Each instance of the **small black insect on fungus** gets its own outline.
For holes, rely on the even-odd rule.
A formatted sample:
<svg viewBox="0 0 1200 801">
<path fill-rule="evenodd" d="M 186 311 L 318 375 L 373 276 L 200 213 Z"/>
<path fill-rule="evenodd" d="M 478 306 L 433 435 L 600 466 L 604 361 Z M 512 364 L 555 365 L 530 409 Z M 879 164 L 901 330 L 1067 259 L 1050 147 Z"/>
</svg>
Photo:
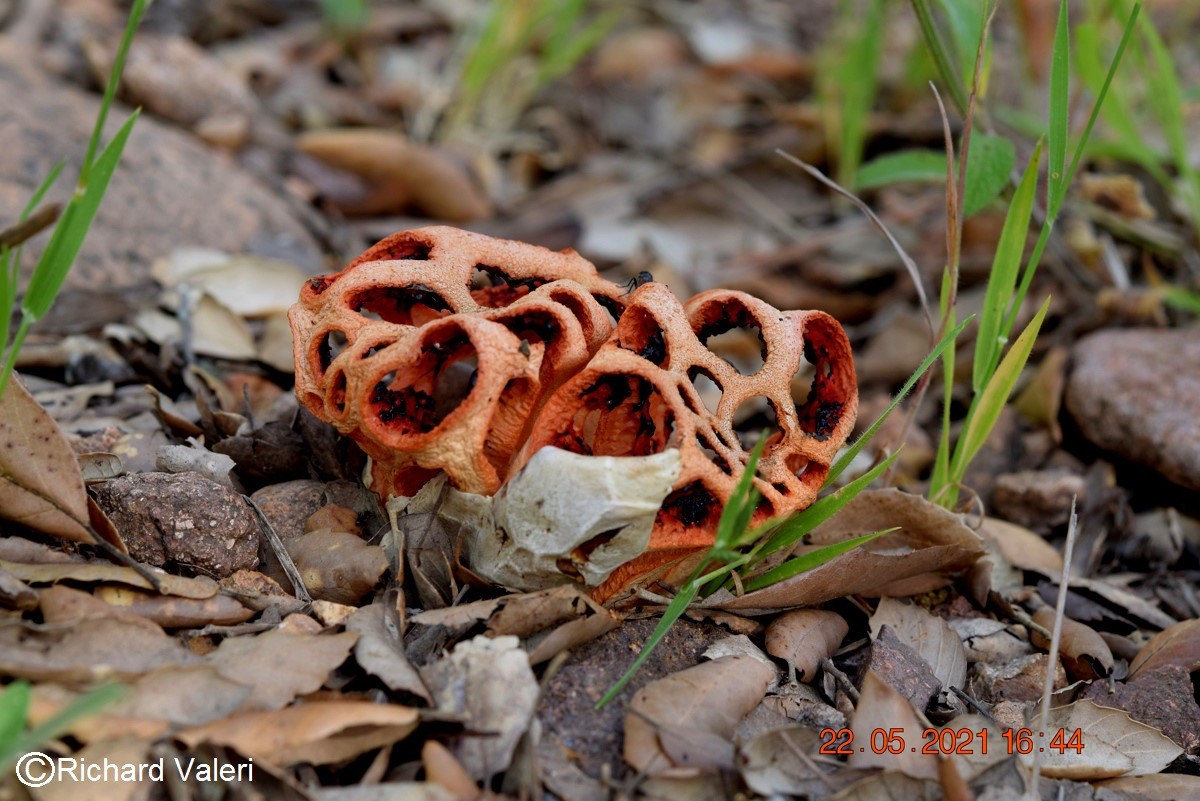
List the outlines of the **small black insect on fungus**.
<svg viewBox="0 0 1200 801">
<path fill-rule="evenodd" d="M 626 292 L 623 294 L 627 295 L 631 293 L 639 287 L 643 285 L 654 281 L 653 275 L 649 271 L 643 270 L 625 284 Z"/>
</svg>

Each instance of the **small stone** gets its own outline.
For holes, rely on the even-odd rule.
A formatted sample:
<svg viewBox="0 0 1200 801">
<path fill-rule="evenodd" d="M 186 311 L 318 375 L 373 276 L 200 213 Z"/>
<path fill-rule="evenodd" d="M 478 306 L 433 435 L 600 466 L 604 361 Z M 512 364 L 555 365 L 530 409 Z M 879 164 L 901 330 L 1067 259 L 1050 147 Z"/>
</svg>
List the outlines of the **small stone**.
<svg viewBox="0 0 1200 801">
<path fill-rule="evenodd" d="M 97 492 L 97 502 L 114 523 L 135 559 L 160 567 L 175 566 L 220 578 L 257 566 L 259 530 L 256 516 L 237 493 L 196 473 L 140 473 L 117 478 L 102 485 Z"/>
<path fill-rule="evenodd" d="M 1111 693 L 1107 682 L 1095 682 L 1085 690 L 1082 697 L 1103 706 L 1119 708 L 1128 712 L 1134 719 L 1159 729 L 1181 747 L 1193 754 L 1200 750 L 1200 708 L 1195 699 L 1190 673 L 1179 665 L 1168 664 L 1156 669 L 1137 673 L 1133 679 L 1125 683 L 1114 683 Z"/>
<path fill-rule="evenodd" d="M 1200 490 L 1200 372 L 1189 368 L 1200 363 L 1200 332 L 1193 328 L 1176 330 L 1142 329 L 1113 330 L 1096 333 L 1079 342 L 1074 349 L 1075 367 L 1067 384 L 1066 405 L 1084 435 L 1091 441 L 1126 458 L 1147 465 L 1175 483 L 1194 490 Z"/>
<path fill-rule="evenodd" d="M 305 479 L 299 479 L 266 486 L 252 494 L 251 498 L 257 505 L 281 539 L 286 541 L 300 537 L 305 533 L 305 521 L 324 505 L 325 487 L 321 482 Z"/>
<path fill-rule="evenodd" d="M 980 662 L 974 665 L 968 681 L 968 694 L 980 700 L 991 703 L 1002 701 L 1034 701 L 1040 698 L 1044 689 L 1045 673 L 1049 660 L 1045 653 L 1037 653 L 996 665 Z M 1055 663 L 1054 690 L 1067 686 L 1067 676 L 1060 663 Z"/>
</svg>

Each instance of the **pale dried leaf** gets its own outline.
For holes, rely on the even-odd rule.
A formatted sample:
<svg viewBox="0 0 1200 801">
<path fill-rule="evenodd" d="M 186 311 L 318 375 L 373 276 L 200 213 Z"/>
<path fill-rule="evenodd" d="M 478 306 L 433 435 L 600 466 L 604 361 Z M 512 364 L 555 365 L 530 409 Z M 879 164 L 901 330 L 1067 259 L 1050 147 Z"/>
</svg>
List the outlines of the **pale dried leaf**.
<svg viewBox="0 0 1200 801">
<path fill-rule="evenodd" d="M 1087 681 L 1106 677 L 1112 672 L 1114 661 L 1110 648 L 1095 630 L 1086 625 L 1064 617 L 1061 626 L 1061 636 L 1059 644 L 1059 657 L 1070 678 L 1076 681 Z M 1048 630 L 1053 630 L 1055 622 L 1055 609 L 1044 607 L 1035 612 L 1032 620 Z M 1050 641 L 1033 629 L 1030 640 L 1035 646 L 1049 650 Z"/>
<path fill-rule="evenodd" d="M 835 598 L 857 594 L 873 596 L 893 594 L 901 595 L 945 585 L 945 574 L 970 567 L 984 552 L 980 538 L 963 523 L 960 517 L 914 495 L 891 489 L 864 491 L 827 522 L 813 531 L 813 545 L 823 545 L 899 525 L 902 530 L 885 534 L 814 569 L 771 586 L 739 597 L 720 591 L 709 598 L 705 605 L 734 610 L 773 609 L 796 606 L 813 606 Z"/>
<path fill-rule="evenodd" d="M 389 566 L 386 554 L 380 546 L 368 544 L 359 537 L 345 532 L 318 530 L 288 541 L 286 546 L 312 598 L 350 605 L 355 605 L 373 590 Z"/>
<path fill-rule="evenodd" d="M 739 722 L 757 706 L 775 677 L 775 670 L 757 659 L 745 656 L 729 656 L 693 667 L 647 684 L 632 697 L 625 720 L 624 759 L 633 769 L 654 776 L 691 776 L 698 769 L 732 769 L 734 755 L 732 737 Z"/>
<path fill-rule="evenodd" d="M 793 665 L 798 679 L 810 683 L 815 679 L 820 661 L 831 656 L 837 649 L 850 629 L 843 617 L 834 611 L 807 609 L 784 613 L 767 626 L 765 644 L 767 652 Z"/>
<path fill-rule="evenodd" d="M 0 568 L 33 585 L 52 584 L 65 580 L 88 584 L 97 583 L 116 583 L 148 590 L 154 589 L 147 579 L 131 568 L 103 562 L 58 562 L 33 564 L 0 560 Z M 169 574 L 150 567 L 163 594 L 186 598 L 201 600 L 213 597 L 219 591 L 219 585 L 212 579 L 205 576 L 188 577 Z"/>
<path fill-rule="evenodd" d="M 355 659 L 363 669 L 380 679 L 391 690 L 409 692 L 432 704 L 432 699 L 418 672 L 409 662 L 404 651 L 399 622 L 396 617 L 384 604 L 377 602 L 356 611 L 346 622 L 346 630 L 360 635 L 354 649 Z"/>
<path fill-rule="evenodd" d="M 96 597 L 113 606 L 121 608 L 148 619 L 165 628 L 198 628 L 207 625 L 233 625 L 249 619 L 256 613 L 228 595 L 218 594 L 206 599 L 192 599 L 166 596 L 120 586 L 108 585 L 97 588 Z"/>
<path fill-rule="evenodd" d="M 216 667 L 222 676 L 253 687 L 255 691 L 249 709 L 274 710 L 285 706 L 298 696 L 316 691 L 323 685 L 331 672 L 345 661 L 358 638 L 357 634 L 348 632 L 334 635 L 306 636 L 275 630 L 256 636 L 231 637 L 224 640 L 215 652 L 208 655 L 207 662 Z"/>
<path fill-rule="evenodd" d="M 124 467 L 120 459 L 116 454 L 104 452 L 92 452 L 78 455 L 77 459 L 83 479 L 87 483 L 103 481 L 118 477 L 125 472 Z"/>
<path fill-rule="evenodd" d="M 0 398 L 0 517 L 51 535 L 83 543 L 94 542 L 88 527 L 89 516 L 84 481 L 74 453 L 54 420 L 32 397 L 15 375 Z"/>
<path fill-rule="evenodd" d="M 258 360 L 283 373 L 294 373 L 295 367 L 292 333 L 286 313 L 277 313 L 267 316 L 263 332 L 258 342 Z"/>
<path fill-rule="evenodd" d="M 455 754 L 471 776 L 477 780 L 487 779 L 507 768 L 521 738 L 531 723 L 538 693 L 537 682 L 517 638 L 508 636 L 492 638 L 479 636 L 458 645 L 449 653 L 421 670 L 421 677 L 433 695 L 439 711 L 462 716 L 467 727 L 475 732 L 492 732 L 494 737 L 462 737 L 455 749 Z"/>
<path fill-rule="evenodd" d="M 1129 678 L 1144 670 L 1151 670 L 1167 665 L 1178 665 L 1190 673 L 1200 669 L 1200 619 L 1190 619 L 1176 624 L 1157 634 L 1143 646 L 1129 667 Z"/>
<path fill-rule="evenodd" d="M 315 788 L 308 791 L 315 801 L 463 801 L 458 796 L 442 787 L 428 782 L 392 782 L 373 785 Z"/>
<path fill-rule="evenodd" d="M 175 735 L 191 748 L 206 743 L 230 747 L 254 759 L 282 766 L 305 762 L 320 765 L 342 762 L 368 751 L 403 740 L 415 729 L 420 716 L 416 709 L 395 705 L 383 705 L 365 701 L 347 701 L 343 700 L 307 703 L 273 711 L 254 712 L 228 717 L 210 724 L 187 729 Z"/>
<path fill-rule="evenodd" d="M 254 360 L 258 353 L 250 329 L 242 318 L 209 294 L 203 293 L 191 310 L 192 347 L 195 352 L 213 357 L 234 360 Z"/>
<path fill-rule="evenodd" d="M 1051 576 L 1061 573 L 1062 567 L 1062 555 L 1043 538 L 1027 529 L 1005 521 L 990 517 L 985 518 L 980 528 L 980 535 L 994 542 L 1002 555 L 1013 566 Z"/>
<path fill-rule="evenodd" d="M 855 768 L 875 767 L 899 771 L 912 778 L 934 780 L 938 778 L 937 757 L 921 753 L 922 736 L 925 728 L 906 699 L 872 672 L 867 670 L 850 724 L 853 735 L 847 764 Z M 871 738 L 877 729 L 889 734 L 888 742 L 884 742 L 879 734 L 874 744 Z M 899 753 L 890 753 L 884 749 L 892 743 L 900 743 Z"/>
<path fill-rule="evenodd" d="M 869 623 L 872 639 L 876 636 L 883 625 L 891 626 L 898 638 L 913 648 L 929 665 L 935 676 L 942 684 L 943 692 L 948 692 L 950 687 L 962 688 L 966 680 L 967 664 L 965 651 L 961 639 L 942 618 L 933 615 L 922 608 L 898 599 L 888 597 L 881 600 Z"/>
<path fill-rule="evenodd" d="M 1183 749 L 1157 729 L 1134 720 L 1124 711 L 1100 706 L 1088 700 L 1081 700 L 1066 706 L 1051 709 L 1048 721 L 1044 721 L 1039 714 L 1029 725 L 1034 734 L 1034 747 L 1046 749 L 1041 753 L 1043 774 L 1049 777 L 1087 781 L 1124 776 L 1136 776 L 1158 773 L 1183 753 Z M 1067 742 L 1077 729 L 1082 731 L 1082 751 L 1050 748 L 1051 739 L 1061 729 Z M 1033 758 L 1032 754 L 1020 757 L 1028 764 Z M 1037 736 L 1039 732 L 1044 733 L 1044 739 Z"/>
<path fill-rule="evenodd" d="M 1172 773 L 1130 777 L 1122 777 L 1101 782 L 1096 786 L 1118 792 L 1143 801 L 1178 801 L 1182 799 L 1200 798 L 1200 776 Z"/>
<path fill-rule="evenodd" d="M 762 795 L 782 794 L 821 799 L 864 778 L 864 770 L 831 765 L 819 752 L 824 741 L 815 728 L 794 726 L 767 732 L 753 739 L 742 748 L 738 767 L 749 788 Z"/>
</svg>

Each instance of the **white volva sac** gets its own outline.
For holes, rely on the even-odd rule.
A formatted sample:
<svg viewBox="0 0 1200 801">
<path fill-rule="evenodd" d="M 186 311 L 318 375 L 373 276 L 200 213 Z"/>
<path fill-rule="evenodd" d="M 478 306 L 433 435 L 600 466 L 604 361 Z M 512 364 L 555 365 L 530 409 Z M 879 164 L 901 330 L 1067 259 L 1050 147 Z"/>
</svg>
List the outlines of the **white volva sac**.
<svg viewBox="0 0 1200 801">
<path fill-rule="evenodd" d="M 581 576 L 588 587 L 600 585 L 617 567 L 645 552 L 656 514 L 680 473 L 681 459 L 677 448 L 644 457 L 586 456 L 547 446 L 538 451 L 518 474 L 512 477 L 495 497 L 493 508 L 494 532 L 479 532 L 469 540 L 472 568 L 494 581 L 516 589 L 531 590 L 563 583 Z"/>
</svg>

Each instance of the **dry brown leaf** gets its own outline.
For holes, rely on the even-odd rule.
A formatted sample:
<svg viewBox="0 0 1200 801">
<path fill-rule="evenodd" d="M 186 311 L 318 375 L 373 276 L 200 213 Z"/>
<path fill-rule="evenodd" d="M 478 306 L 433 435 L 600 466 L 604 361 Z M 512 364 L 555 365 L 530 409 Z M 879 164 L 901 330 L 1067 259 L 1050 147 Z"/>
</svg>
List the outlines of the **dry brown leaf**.
<svg viewBox="0 0 1200 801">
<path fill-rule="evenodd" d="M 758 705 L 775 677 L 775 670 L 758 659 L 747 656 L 728 656 L 684 670 L 647 684 L 631 698 L 625 721 L 624 759 L 631 767 L 650 776 L 691 776 L 702 770 L 734 768 L 733 735 L 738 723 Z"/>
<path fill-rule="evenodd" d="M 0 672 L 7 676 L 45 681 L 80 682 L 132 678 L 165 665 L 195 663 L 198 658 L 150 621 L 122 612 L 122 616 L 100 617 L 81 625 L 47 628 L 17 625 L 0 627 Z"/>
<path fill-rule="evenodd" d="M 206 743 L 230 747 L 247 756 L 277 765 L 304 763 L 323 765 L 345 761 L 368 751 L 403 740 L 415 729 L 419 721 L 419 711 L 408 707 L 344 700 L 307 703 L 273 711 L 245 713 L 179 732 L 176 736 L 191 748 Z"/>
<path fill-rule="evenodd" d="M 945 585 L 944 574 L 969 567 L 984 551 L 979 537 L 964 525 L 960 517 L 919 497 L 893 489 L 864 491 L 812 534 L 813 545 L 827 544 L 898 525 L 901 530 L 880 537 L 807 572 L 768 587 L 736 598 L 727 593 L 715 593 L 705 605 L 734 610 L 767 609 L 815 605 L 847 595 L 906 595 Z"/>
<path fill-rule="evenodd" d="M 65 580 L 88 584 L 99 583 L 113 583 L 145 589 L 154 589 L 148 580 L 131 568 L 102 562 L 60 562 L 31 564 L 0 559 L 0 568 L 33 585 L 52 584 Z M 198 600 L 208 599 L 216 595 L 219 589 L 217 582 L 205 576 L 187 577 L 170 574 L 151 568 L 162 592 L 173 596 Z"/>
<path fill-rule="evenodd" d="M 390 782 L 374 785 L 360 785 L 344 787 L 332 786 L 309 791 L 315 801 L 460 801 L 455 794 L 438 785 L 427 782 Z"/>
<path fill-rule="evenodd" d="M 883 625 L 889 625 L 900 640 L 912 647 L 929 666 L 935 676 L 941 683 L 943 692 L 949 692 L 950 687 L 963 688 L 966 679 L 967 667 L 966 653 L 961 639 L 944 620 L 915 605 L 893 598 L 883 598 L 869 621 L 871 635 L 874 639 Z"/>
<path fill-rule="evenodd" d="M 985 518 L 979 532 L 982 536 L 993 541 L 1001 554 L 1010 564 L 1021 569 L 1034 571 L 1049 576 L 1058 575 L 1062 569 L 1062 555 L 1043 538 L 1023 527 L 994 518 Z"/>
<path fill-rule="evenodd" d="M 104 452 L 81 453 L 77 458 L 81 473 L 85 483 L 104 481 L 117 477 L 124 473 L 124 467 L 120 459 L 116 454 Z"/>
<path fill-rule="evenodd" d="M 491 638 L 478 636 L 459 644 L 450 652 L 421 670 L 421 677 L 433 696 L 439 711 L 461 716 L 469 729 L 475 732 L 491 732 L 494 736 L 462 737 L 455 748 L 455 755 L 475 780 L 487 779 L 507 768 L 519 742 L 532 720 L 538 694 L 537 682 L 517 638 L 509 636 Z"/>
<path fill-rule="evenodd" d="M 1182 749 L 1159 730 L 1134 720 L 1124 711 L 1100 706 L 1088 700 L 1081 700 L 1066 706 L 1051 709 L 1048 721 L 1044 721 L 1040 714 L 1029 724 L 1034 736 L 1034 749 L 1042 748 L 1042 772 L 1046 777 L 1088 781 L 1125 776 L 1136 776 L 1158 773 L 1183 753 Z M 1082 748 L 1062 750 L 1053 746 L 1053 739 L 1060 731 L 1067 744 L 1077 729 L 1082 732 Z M 1020 757 L 1027 763 L 1032 763 L 1033 753 Z"/>
<path fill-rule="evenodd" d="M 354 649 L 355 659 L 363 669 L 380 679 L 391 690 L 409 692 L 432 704 L 432 699 L 417 670 L 410 664 L 404 651 L 401 627 L 396 614 L 382 603 L 377 602 L 356 611 L 346 622 L 346 630 L 360 635 Z"/>
<path fill-rule="evenodd" d="M 898 771 L 885 771 L 865 778 L 834 796 L 830 796 L 830 801 L 932 801 L 944 798 L 940 784 L 926 779 L 916 779 Z"/>
<path fill-rule="evenodd" d="M 36 608 L 38 601 L 38 596 L 36 592 L 17 577 L 0 568 L 0 608 L 27 611 Z"/>
<path fill-rule="evenodd" d="M 859 781 L 867 774 L 864 770 L 832 765 L 819 752 L 825 742 L 815 728 L 796 726 L 767 732 L 753 739 L 742 748 L 739 769 L 747 785 L 758 794 L 766 796 L 778 794 L 819 799 Z M 799 758 L 800 753 L 808 758 Z"/>
<path fill-rule="evenodd" d="M 125 779 L 119 775 L 115 778 L 106 777 L 104 781 L 92 782 L 67 780 L 60 773 L 55 780 L 36 790 L 34 797 L 41 801 L 132 801 L 148 797 L 153 784 L 149 777 L 144 777 L 141 781 Z M 129 735 L 114 739 L 92 743 L 73 756 L 78 760 L 95 765 L 102 765 L 106 761 L 111 764 L 145 764 L 150 758 L 151 742 L 135 735 Z"/>
<path fill-rule="evenodd" d="M 102 586 L 96 590 L 96 597 L 113 606 L 125 609 L 150 620 L 165 628 L 196 628 L 208 625 L 233 625 L 249 619 L 256 613 L 229 596 L 218 594 L 206 599 L 190 599 L 164 596 L 118 586 Z"/>
<path fill-rule="evenodd" d="M 1133 777 L 1122 777 L 1101 782 L 1097 786 L 1145 801 L 1177 801 L 1184 799 L 1200 798 L 1200 776 L 1170 773 Z"/>
<path fill-rule="evenodd" d="M 67 733 L 85 743 L 131 735 L 149 739 L 161 737 L 174 728 L 204 724 L 234 713 L 251 692 L 251 688 L 221 677 L 210 665 L 170 665 L 148 673 L 132 683 L 126 694 L 99 714 L 85 717 L 73 722 Z M 42 683 L 35 688 L 30 717 L 30 725 L 38 725 L 59 714 L 81 695 L 54 684 Z"/>
<path fill-rule="evenodd" d="M 850 629 L 843 617 L 835 612 L 809 609 L 784 613 L 767 626 L 765 638 L 765 648 L 768 653 L 784 660 L 794 667 L 798 678 L 806 682 L 811 682 L 815 679 L 820 661 L 831 656 L 837 649 Z"/>
<path fill-rule="evenodd" d="M 471 801 L 480 794 L 480 790 L 451 752 L 438 742 L 432 739 L 425 742 L 421 750 L 421 757 L 428 781 L 450 791 L 458 801 Z"/>
<path fill-rule="evenodd" d="M 430 609 L 419 612 L 411 617 L 411 622 L 426 626 L 443 626 L 453 631 L 463 632 L 476 624 L 488 619 L 509 596 L 503 596 L 499 598 L 489 599 L 437 609 Z"/>
<path fill-rule="evenodd" d="M 537 665 L 552 658 L 560 653 L 577 647 L 591 641 L 616 628 L 621 624 L 623 618 L 610 610 L 601 608 L 591 614 L 564 622 L 544 636 L 531 638 L 529 644 L 529 661 L 531 665 Z"/>
<path fill-rule="evenodd" d="M 436 149 L 411 144 L 396 132 L 377 129 L 358 128 L 309 132 L 297 138 L 296 145 L 299 150 L 324 162 L 363 177 L 374 189 L 376 195 L 357 207 L 343 209 L 348 213 L 378 214 L 399 211 L 398 205 L 411 203 L 430 217 L 453 222 L 467 222 L 491 215 L 491 204 L 459 166 Z"/>
<path fill-rule="evenodd" d="M 1108 676 L 1113 670 L 1113 656 L 1107 644 L 1094 629 L 1064 616 L 1062 623 L 1059 650 L 1059 657 L 1070 678 L 1076 681 L 1087 681 Z M 1033 620 L 1048 630 L 1054 630 L 1055 609 L 1044 607 L 1035 612 Z M 1050 641 L 1035 630 L 1030 633 L 1031 642 L 1037 647 L 1049 650 Z"/>
<path fill-rule="evenodd" d="M 501 599 L 502 603 L 489 619 L 487 633 L 492 636 L 508 634 L 519 637 L 525 637 L 569 620 L 603 609 L 575 585 L 565 585 L 540 591 L 509 596 Z"/>
<path fill-rule="evenodd" d="M 14 376 L 0 399 L 0 518 L 18 523 L 50 535 L 89 544 L 94 542 L 84 481 L 76 457 L 55 421 L 33 398 L 18 377 Z M 125 546 L 118 539 L 111 543 L 123 551 Z"/>
<path fill-rule="evenodd" d="M 1168 665 L 1178 665 L 1190 673 L 1200 669 L 1200 619 L 1190 619 L 1176 624 L 1157 634 L 1143 646 L 1129 667 L 1129 678 L 1144 670 L 1149 670 Z"/>
<path fill-rule="evenodd" d="M 285 706 L 298 696 L 315 691 L 323 685 L 331 672 L 345 661 L 358 638 L 357 634 L 348 632 L 334 635 L 306 636 L 275 630 L 259 635 L 226 638 L 206 659 L 226 678 L 253 687 L 255 691 L 248 708 L 263 710 L 276 710 Z"/>
<path fill-rule="evenodd" d="M 387 570 L 389 562 L 382 547 L 368 544 L 353 534 L 327 530 L 317 530 L 285 544 L 306 586 L 313 598 L 351 605 L 355 605 L 374 589 L 379 580 Z"/>
<path fill-rule="evenodd" d="M 933 755 L 921 753 L 924 728 L 908 701 L 868 669 L 865 676 L 850 724 L 853 737 L 849 745 L 851 752 L 847 760 L 848 766 L 860 768 L 876 767 L 899 771 L 912 778 L 934 780 L 938 779 L 938 759 Z M 886 740 L 879 734 L 880 730 L 888 735 Z"/>
</svg>

